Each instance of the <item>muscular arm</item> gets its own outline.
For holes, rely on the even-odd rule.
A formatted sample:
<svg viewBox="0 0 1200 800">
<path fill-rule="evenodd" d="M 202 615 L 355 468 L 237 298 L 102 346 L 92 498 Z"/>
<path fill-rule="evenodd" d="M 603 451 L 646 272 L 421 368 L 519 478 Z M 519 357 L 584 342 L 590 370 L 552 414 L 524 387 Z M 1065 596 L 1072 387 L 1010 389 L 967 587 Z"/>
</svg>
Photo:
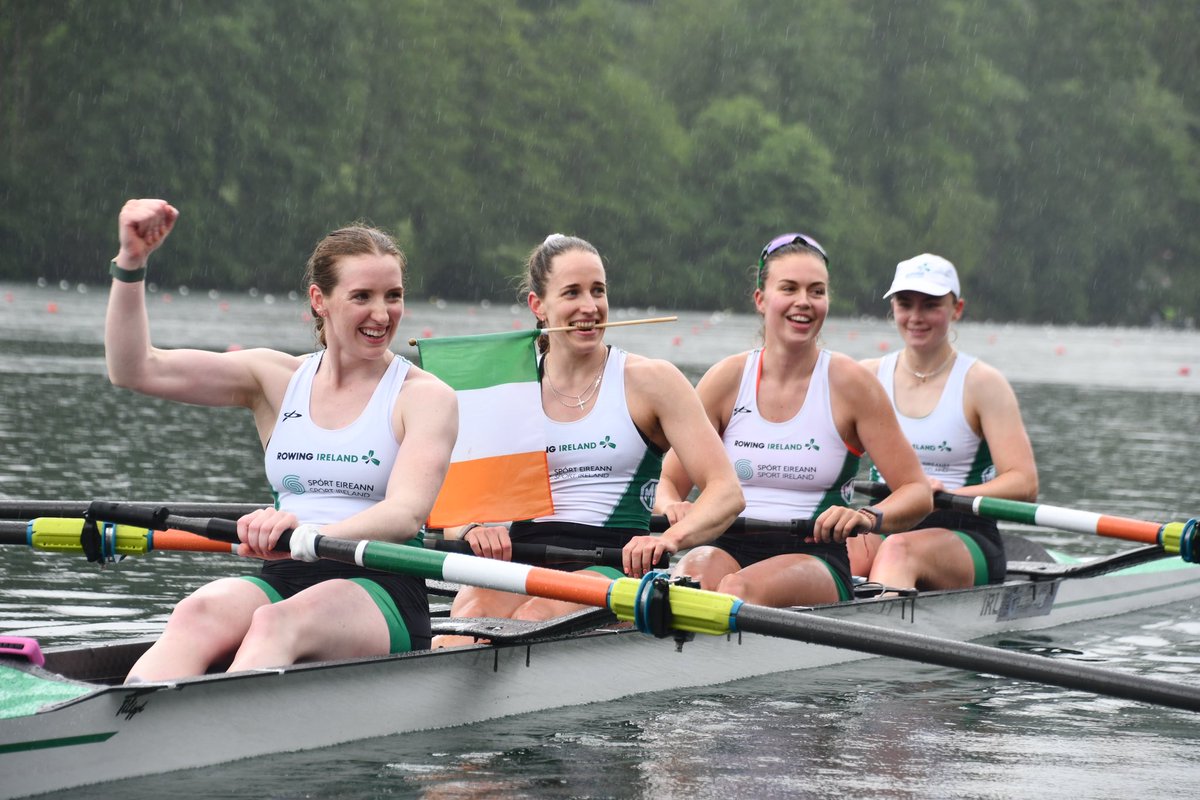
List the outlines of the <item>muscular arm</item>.
<svg viewBox="0 0 1200 800">
<path fill-rule="evenodd" d="M 987 364 L 978 361 L 968 373 L 964 396 L 968 419 L 978 422 L 980 432 L 986 441 L 996 468 L 996 477 L 978 485 L 961 487 L 954 493 L 970 496 L 988 496 L 1034 503 L 1038 495 L 1038 474 L 1031 443 L 1023 423 L 1017 399 L 1009 383 L 999 371 Z"/>
<path fill-rule="evenodd" d="M 745 506 L 740 487 L 711 419 L 696 392 L 679 370 L 667 362 L 639 359 L 630 370 L 628 382 L 657 415 L 658 425 L 686 477 L 681 483 L 693 483 L 701 492 L 689 513 L 661 536 L 672 552 L 713 540 L 728 527 Z"/>
<path fill-rule="evenodd" d="M 887 396 L 876 378 L 861 365 L 844 356 L 836 356 L 830 370 L 835 417 L 849 444 L 860 447 L 869 455 L 892 490 L 891 495 L 875 504 L 884 514 L 882 533 L 907 530 L 932 510 L 932 493 L 915 453 L 901 429 Z"/>
<path fill-rule="evenodd" d="M 450 457 L 457 434 L 458 424 L 457 398 L 450 388 L 428 373 L 412 367 L 404 385 L 394 416 L 393 426 L 401 438 L 399 452 L 390 476 L 385 498 L 374 506 L 342 521 L 322 527 L 322 534 L 346 539 L 375 539 L 400 542 L 413 538 L 426 520 L 448 471 Z"/>
<path fill-rule="evenodd" d="M 710 368 L 697 384 L 696 391 L 708 419 L 719 438 L 725 427 L 736 396 L 739 376 L 744 365 L 745 354 L 727 358 Z M 685 503 L 696 482 L 690 477 L 679 456 L 672 447 L 666 454 L 656 497 L 655 510 L 667 516 L 672 525 L 678 522 L 690 509 L 691 503 Z"/>
<path fill-rule="evenodd" d="M 217 353 L 190 349 L 162 350 L 151 345 L 143 282 L 124 282 L 113 279 L 105 323 L 105 358 L 110 381 L 117 386 L 160 398 L 210 406 L 240 406 L 252 408 L 259 414 L 267 373 L 291 374 L 298 362 L 294 357 L 268 350 L 252 350 L 229 353 Z M 119 216 L 120 251 L 116 259 L 118 267 L 131 270 L 145 266 L 149 257 L 165 240 L 173 228 L 178 212 L 164 200 L 141 200 L 127 201 Z"/>
</svg>

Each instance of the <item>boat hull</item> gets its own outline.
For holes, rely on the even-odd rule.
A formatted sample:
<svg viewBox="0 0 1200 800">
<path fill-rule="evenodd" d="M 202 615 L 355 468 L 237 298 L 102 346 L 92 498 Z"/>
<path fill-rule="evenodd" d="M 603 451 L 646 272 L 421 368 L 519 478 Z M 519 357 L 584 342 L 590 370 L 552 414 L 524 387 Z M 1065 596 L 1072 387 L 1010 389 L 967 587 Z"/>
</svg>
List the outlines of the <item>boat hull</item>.
<svg viewBox="0 0 1200 800">
<path fill-rule="evenodd" d="M 671 639 L 659 640 L 630 630 L 612 627 L 580 634 L 492 646 L 488 645 L 129 686 L 92 685 L 76 698 L 0 722 L 0 797 L 10 798 L 86 784 L 343 743 L 348 741 L 466 724 L 564 706 L 607 701 L 639 694 L 710 685 L 769 674 L 834 665 L 870 657 L 858 652 L 750 634 L 696 638 L 678 651 Z M 1174 560 L 1157 562 L 1130 571 L 1086 579 L 1016 580 L 996 586 L 825 606 L 805 612 L 961 641 L 1106 617 L 1200 597 L 1200 569 Z M 125 644 L 80 660 L 95 665 L 83 677 L 113 673 L 136 655 L 137 645 Z"/>
</svg>

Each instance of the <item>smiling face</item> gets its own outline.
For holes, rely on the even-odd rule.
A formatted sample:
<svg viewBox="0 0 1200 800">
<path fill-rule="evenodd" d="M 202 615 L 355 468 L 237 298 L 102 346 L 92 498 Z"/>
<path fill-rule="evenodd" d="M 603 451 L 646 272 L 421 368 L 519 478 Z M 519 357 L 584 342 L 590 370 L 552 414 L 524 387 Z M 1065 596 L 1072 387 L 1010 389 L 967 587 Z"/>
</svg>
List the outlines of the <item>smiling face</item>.
<svg viewBox="0 0 1200 800">
<path fill-rule="evenodd" d="M 755 290 L 755 306 L 764 319 L 764 338 L 766 346 L 776 342 L 783 346 L 815 342 L 828 312 L 828 270 L 823 260 L 814 252 L 791 252 L 769 259 L 762 289 Z"/>
<path fill-rule="evenodd" d="M 961 318 L 964 302 L 950 293 L 938 296 L 912 291 L 901 291 L 892 296 L 891 303 L 897 326 L 906 346 L 916 348 L 936 348 L 946 340 L 951 323 Z"/>
<path fill-rule="evenodd" d="M 399 259 L 394 255 L 366 254 L 339 257 L 335 264 L 337 279 L 331 290 L 324 292 L 314 284 L 310 286 L 310 301 L 315 312 L 323 318 L 325 335 L 329 346 L 355 353 L 364 358 L 379 358 L 387 353 L 404 310 L 403 274 Z"/>
<path fill-rule="evenodd" d="M 570 325 L 577 326 L 576 330 L 552 334 L 552 348 L 565 347 L 586 351 L 601 344 L 605 329 L 595 329 L 595 325 L 606 322 L 608 317 L 608 301 L 605 271 L 600 257 L 594 253 L 579 249 L 570 249 L 553 257 L 543 294 L 529 291 L 528 304 L 533 313 L 550 328 Z"/>
</svg>

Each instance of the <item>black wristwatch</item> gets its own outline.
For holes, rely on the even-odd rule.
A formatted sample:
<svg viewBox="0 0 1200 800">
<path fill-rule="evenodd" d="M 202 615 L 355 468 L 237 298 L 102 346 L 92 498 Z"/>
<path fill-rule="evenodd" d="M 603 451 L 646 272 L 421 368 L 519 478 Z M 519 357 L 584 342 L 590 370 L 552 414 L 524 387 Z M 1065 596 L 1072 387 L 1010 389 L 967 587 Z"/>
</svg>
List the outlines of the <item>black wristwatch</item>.
<svg viewBox="0 0 1200 800">
<path fill-rule="evenodd" d="M 884 515 L 881 509 L 873 505 L 864 507 L 858 509 L 858 511 L 865 513 L 873 518 L 873 523 L 867 532 L 872 533 L 879 533 L 882 527 Z"/>
</svg>

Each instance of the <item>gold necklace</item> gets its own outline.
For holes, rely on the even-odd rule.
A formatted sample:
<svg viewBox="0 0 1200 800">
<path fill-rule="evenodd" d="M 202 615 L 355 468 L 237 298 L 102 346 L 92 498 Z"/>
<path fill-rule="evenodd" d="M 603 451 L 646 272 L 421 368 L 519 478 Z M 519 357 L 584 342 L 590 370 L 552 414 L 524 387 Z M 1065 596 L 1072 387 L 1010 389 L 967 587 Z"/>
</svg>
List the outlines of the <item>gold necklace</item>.
<svg viewBox="0 0 1200 800">
<path fill-rule="evenodd" d="M 903 367 L 920 380 L 921 383 L 925 383 L 929 378 L 936 376 L 946 369 L 954 359 L 957 354 L 952 347 L 949 357 L 938 367 L 934 370 L 929 372 L 920 372 L 911 368 L 907 363 L 908 359 L 906 349 Z"/>
<path fill-rule="evenodd" d="M 547 383 L 555 397 L 561 405 L 570 408 L 582 409 L 589 402 L 601 383 L 607 361 L 608 351 L 594 379 L 581 395 L 570 395 L 558 391 L 550 378 L 548 368 L 542 369 Z"/>
</svg>

